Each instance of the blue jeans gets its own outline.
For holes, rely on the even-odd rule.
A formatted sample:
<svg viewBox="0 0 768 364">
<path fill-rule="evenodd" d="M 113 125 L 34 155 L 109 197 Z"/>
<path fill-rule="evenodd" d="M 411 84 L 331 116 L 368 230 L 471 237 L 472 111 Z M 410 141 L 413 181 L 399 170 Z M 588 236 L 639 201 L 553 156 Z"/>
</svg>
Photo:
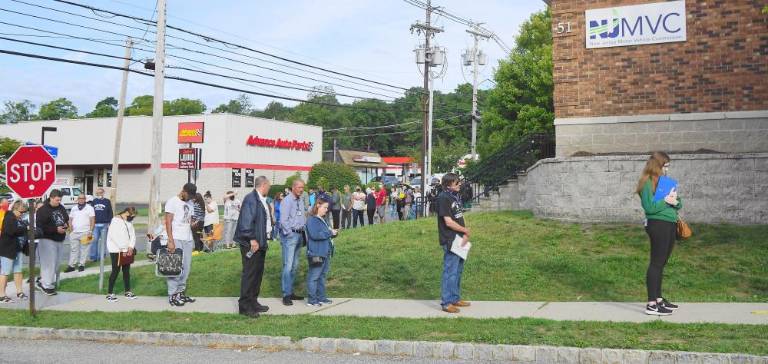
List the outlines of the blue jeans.
<svg viewBox="0 0 768 364">
<path fill-rule="evenodd" d="M 283 266 L 281 280 L 281 284 L 283 297 L 293 295 L 293 285 L 298 268 L 302 239 L 301 233 L 290 232 L 288 235 L 280 234 L 281 242 L 282 260 Z"/>
<path fill-rule="evenodd" d="M 330 266 L 330 257 L 326 257 L 322 265 L 317 267 L 309 267 L 307 275 L 307 288 L 308 292 L 307 303 L 314 304 L 321 303 L 327 299 L 326 292 L 326 276 Z"/>
<path fill-rule="evenodd" d="M 103 237 L 105 243 L 102 246 L 102 257 L 107 256 L 106 241 L 108 231 L 109 223 L 96 223 L 94 228 L 93 235 L 93 240 L 90 247 L 89 252 L 89 259 L 92 261 L 98 261 L 98 249 L 101 238 Z"/>
<path fill-rule="evenodd" d="M 441 306 L 445 307 L 450 304 L 454 304 L 460 300 L 460 296 L 461 276 L 463 272 L 464 260 L 450 251 L 450 244 L 442 245 L 444 253 L 444 260 L 442 277 L 441 282 Z"/>
<path fill-rule="evenodd" d="M 23 252 L 19 251 L 15 259 L 11 259 L 4 257 L 0 257 L 0 275 L 6 276 L 17 273 L 22 273 Z"/>
</svg>

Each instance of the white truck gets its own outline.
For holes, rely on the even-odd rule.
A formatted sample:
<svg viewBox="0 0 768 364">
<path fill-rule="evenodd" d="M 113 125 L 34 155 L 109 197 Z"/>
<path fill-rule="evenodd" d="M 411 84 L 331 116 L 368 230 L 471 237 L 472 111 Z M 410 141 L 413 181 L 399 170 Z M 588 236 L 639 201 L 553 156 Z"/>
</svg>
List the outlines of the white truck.
<svg viewBox="0 0 768 364">
<path fill-rule="evenodd" d="M 54 185 L 43 198 L 44 201 L 52 189 L 59 189 L 62 193 L 62 199 L 61 203 L 65 208 L 70 209 L 77 204 L 77 197 L 82 193 L 83 193 L 80 187 L 68 185 Z M 86 195 L 87 203 L 93 200 L 93 195 Z"/>
</svg>

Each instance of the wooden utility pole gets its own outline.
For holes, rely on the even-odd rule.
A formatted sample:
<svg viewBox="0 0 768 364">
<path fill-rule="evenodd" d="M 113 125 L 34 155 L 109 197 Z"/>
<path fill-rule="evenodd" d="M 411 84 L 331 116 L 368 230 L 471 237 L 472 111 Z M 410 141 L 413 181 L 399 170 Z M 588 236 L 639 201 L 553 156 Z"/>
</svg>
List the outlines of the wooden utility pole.
<svg viewBox="0 0 768 364">
<path fill-rule="evenodd" d="M 158 16 L 157 23 L 156 52 L 154 61 L 155 65 L 153 111 L 152 134 L 151 170 L 152 172 L 150 184 L 149 209 L 149 219 L 147 227 L 147 233 L 153 232 L 154 228 L 159 224 L 158 219 L 160 203 L 161 169 L 163 118 L 164 84 L 165 44 L 166 12 L 166 0 L 158 0 Z"/>
</svg>

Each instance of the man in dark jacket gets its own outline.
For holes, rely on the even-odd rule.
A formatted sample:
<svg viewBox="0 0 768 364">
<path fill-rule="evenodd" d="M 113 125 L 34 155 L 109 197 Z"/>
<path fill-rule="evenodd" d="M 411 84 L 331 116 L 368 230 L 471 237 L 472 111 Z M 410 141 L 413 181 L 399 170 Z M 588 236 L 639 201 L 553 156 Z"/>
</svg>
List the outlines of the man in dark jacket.
<svg viewBox="0 0 768 364">
<path fill-rule="evenodd" d="M 259 304 L 258 299 L 264 268 L 264 263 L 268 244 L 267 240 L 272 232 L 270 212 L 266 200 L 270 185 L 269 180 L 263 176 L 258 176 L 254 182 L 254 191 L 246 195 L 242 203 L 234 239 L 240 246 L 243 267 L 241 279 L 241 289 L 239 302 L 239 314 L 253 318 L 258 317 L 260 312 L 267 312 L 270 307 Z"/>
<path fill-rule="evenodd" d="M 93 231 L 93 243 L 90 245 L 89 256 L 90 261 L 96 261 L 99 259 L 98 255 L 99 247 L 101 247 L 101 251 L 102 257 L 106 256 L 106 238 L 109 226 L 113 217 L 112 205 L 110 200 L 104 197 L 104 189 L 100 187 L 96 189 L 96 196 L 90 203 L 95 212 L 95 227 Z M 103 237 L 104 244 L 98 244 Z"/>
<path fill-rule="evenodd" d="M 62 253 L 63 243 L 68 227 L 69 216 L 63 205 L 61 205 L 62 194 L 60 190 L 55 189 L 50 192 L 48 199 L 36 213 L 36 226 L 42 230 L 43 236 L 39 240 L 38 252 L 40 259 L 40 275 L 41 279 L 37 283 L 37 287 L 44 293 L 49 296 L 56 295 L 55 286 L 56 275 L 58 268 L 58 261 Z"/>
</svg>

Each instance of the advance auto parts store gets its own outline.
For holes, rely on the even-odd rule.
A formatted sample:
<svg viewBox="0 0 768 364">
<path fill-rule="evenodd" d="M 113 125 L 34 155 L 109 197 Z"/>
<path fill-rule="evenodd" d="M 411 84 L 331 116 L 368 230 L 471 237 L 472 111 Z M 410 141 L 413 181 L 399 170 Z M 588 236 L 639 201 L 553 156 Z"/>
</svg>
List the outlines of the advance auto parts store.
<svg viewBox="0 0 768 364">
<path fill-rule="evenodd" d="M 203 142 L 190 145 L 202 149 L 202 169 L 198 172 L 197 183 L 200 194 L 210 189 L 217 202 L 227 190 L 236 190 L 241 198 L 253 189 L 252 182 L 255 177 L 264 175 L 274 184 L 282 184 L 288 176 L 298 172 L 306 179 L 311 166 L 322 160 L 322 127 L 229 114 L 206 114 L 208 115 L 164 116 L 163 127 L 162 170 L 160 196 L 163 201 L 179 192 L 183 184 L 187 182 L 187 171 L 179 169 L 179 148 L 188 148 L 190 144 L 179 144 L 179 123 L 199 122 L 204 124 Z M 58 147 L 57 168 L 57 185 L 74 184 L 90 195 L 99 187 L 103 187 L 109 197 L 110 189 L 116 118 L 87 119 L 32 122 L 0 126 L 0 135 L 24 142 L 39 142 L 41 126 L 53 126 L 58 128 L 57 132 L 46 134 L 46 144 Z M 151 116 L 126 117 L 124 121 L 120 157 L 119 188 L 117 198 L 120 203 L 148 204 L 151 175 Z M 182 130 L 182 137 L 194 139 L 196 133 Z"/>
</svg>

